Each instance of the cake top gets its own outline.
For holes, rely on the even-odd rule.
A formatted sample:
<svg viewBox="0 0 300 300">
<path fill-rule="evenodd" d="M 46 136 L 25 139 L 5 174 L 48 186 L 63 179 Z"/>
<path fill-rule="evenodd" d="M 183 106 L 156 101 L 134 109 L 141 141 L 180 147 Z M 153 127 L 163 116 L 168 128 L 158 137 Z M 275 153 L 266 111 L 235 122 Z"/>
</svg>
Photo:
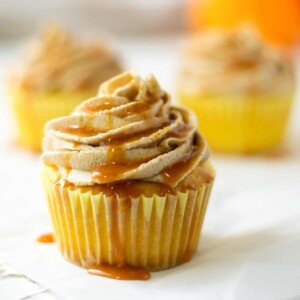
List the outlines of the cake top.
<svg viewBox="0 0 300 300">
<path fill-rule="evenodd" d="M 109 47 L 105 41 L 89 41 L 77 40 L 68 32 L 62 28 L 57 26 L 45 28 L 40 37 L 39 37 L 29 43 L 24 62 L 13 74 L 14 84 L 19 84 L 23 87 L 30 90 L 45 91 L 72 91 L 92 89 L 97 90 L 100 83 L 121 72 L 121 68 L 117 57 Z"/>
<path fill-rule="evenodd" d="M 284 53 L 277 48 L 271 46 L 262 41 L 258 35 L 252 28 L 247 27 L 243 27 L 235 31 L 225 31 L 213 29 L 192 37 L 187 41 L 184 49 L 179 81 L 186 90 L 191 92 L 196 91 L 205 94 L 212 94 L 222 92 L 252 93 L 259 92 L 286 92 L 294 87 L 294 69 L 290 61 Z"/>
<path fill-rule="evenodd" d="M 76 185 L 85 185 L 102 184 L 133 180 L 139 180 L 164 183 L 170 186 L 174 187 L 197 167 L 199 163 L 207 160 L 209 153 L 206 143 L 197 130 L 197 122 L 193 113 L 181 107 L 172 106 L 169 95 L 163 91 L 154 77 L 150 75 L 144 80 L 131 71 L 113 78 L 102 84 L 97 97 L 87 100 L 77 107 L 72 115 L 50 121 L 46 126 L 46 132 L 43 144 L 44 151 L 42 157 L 44 164 L 55 165 L 66 180 Z"/>
</svg>

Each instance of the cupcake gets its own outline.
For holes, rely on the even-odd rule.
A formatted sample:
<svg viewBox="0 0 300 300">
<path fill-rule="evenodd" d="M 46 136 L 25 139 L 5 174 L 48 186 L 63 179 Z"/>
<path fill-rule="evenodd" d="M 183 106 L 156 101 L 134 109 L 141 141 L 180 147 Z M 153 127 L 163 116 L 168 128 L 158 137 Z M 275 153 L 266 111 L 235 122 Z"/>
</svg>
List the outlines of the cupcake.
<svg viewBox="0 0 300 300">
<path fill-rule="evenodd" d="M 253 30 L 243 28 L 239 31 L 231 32 L 212 30 L 190 39 L 187 43 L 184 51 L 178 86 L 179 101 L 194 111 L 199 119 L 199 125 L 211 148 L 217 151 L 243 153 L 253 153 L 265 150 L 279 145 L 283 139 L 292 105 L 295 88 L 295 76 L 293 67 L 290 61 L 281 51 L 263 43 Z"/>
<path fill-rule="evenodd" d="M 28 47 L 28 51 L 23 64 L 13 68 L 9 77 L 8 87 L 11 98 L 12 107 L 17 121 L 18 143 L 22 146 L 34 151 L 41 151 L 44 125 L 48 120 L 69 114 L 72 110 L 84 100 L 96 94 L 100 83 L 121 72 L 121 67 L 114 53 L 107 46 L 105 42 L 101 41 L 76 41 L 70 34 L 59 27 L 49 27 L 43 33 L 40 38 L 30 43 Z"/>
<path fill-rule="evenodd" d="M 209 152 L 203 137 L 197 132 L 197 123 L 193 114 L 185 109 L 171 105 L 169 95 L 162 90 L 153 76 L 143 80 L 134 73 L 121 74 L 102 84 L 97 97 L 88 100 L 79 105 L 71 115 L 50 121 L 46 126 L 42 158 L 43 163 L 42 178 L 54 227 L 55 238 L 61 252 L 68 260 L 90 270 L 91 273 L 119 279 L 149 279 L 149 271 L 159 271 L 189 261 L 196 249 L 214 177 L 214 172 L 208 160 Z"/>
</svg>

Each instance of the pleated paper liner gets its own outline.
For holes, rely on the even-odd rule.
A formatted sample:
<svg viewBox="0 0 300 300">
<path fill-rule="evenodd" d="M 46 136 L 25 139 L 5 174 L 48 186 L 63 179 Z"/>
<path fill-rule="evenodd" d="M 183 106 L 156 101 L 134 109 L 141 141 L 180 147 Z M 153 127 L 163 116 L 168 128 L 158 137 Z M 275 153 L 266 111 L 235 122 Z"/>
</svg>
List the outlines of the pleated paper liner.
<svg viewBox="0 0 300 300">
<path fill-rule="evenodd" d="M 44 127 L 46 122 L 52 119 L 70 114 L 74 109 L 78 105 L 83 101 L 95 95 L 97 91 L 76 92 L 72 93 L 56 92 L 42 92 L 28 91 L 18 88 L 10 89 L 11 104 L 15 117 L 17 125 L 18 143 L 21 146 L 33 151 L 41 151 L 42 147 L 42 139 L 44 135 Z"/>
<path fill-rule="evenodd" d="M 248 96 L 216 96 L 204 97 L 200 95 L 194 95 L 181 92 L 179 96 L 181 104 L 185 105 L 196 113 L 199 121 L 199 127 L 211 148 L 216 151 L 235 153 L 254 153 L 270 149 L 277 146 L 282 142 L 287 125 L 293 101 L 293 95 L 275 96 L 269 95 L 252 97 Z"/>
<path fill-rule="evenodd" d="M 196 250 L 213 182 L 202 184 L 197 191 L 189 190 L 185 192 L 178 192 L 174 195 L 168 194 L 162 197 L 157 195 L 150 197 L 141 196 L 136 198 L 107 197 L 102 193 L 95 193 L 92 188 L 71 187 L 53 184 L 45 167 L 42 175 L 54 228 L 55 238 L 59 248 L 65 258 L 83 267 L 87 268 L 92 265 L 109 264 L 113 265 L 121 263 L 127 265 L 137 267 L 143 267 L 150 271 L 155 271 L 169 268 L 188 261 Z"/>
</svg>

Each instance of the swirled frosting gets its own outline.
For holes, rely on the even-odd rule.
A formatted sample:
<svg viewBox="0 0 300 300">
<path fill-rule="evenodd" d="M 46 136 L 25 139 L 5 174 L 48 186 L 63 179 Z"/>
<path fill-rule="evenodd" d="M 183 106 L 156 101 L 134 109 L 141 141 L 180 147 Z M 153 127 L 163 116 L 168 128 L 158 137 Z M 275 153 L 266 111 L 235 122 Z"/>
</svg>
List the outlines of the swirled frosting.
<svg viewBox="0 0 300 300">
<path fill-rule="evenodd" d="M 73 91 L 91 89 L 97 90 L 100 83 L 121 72 L 121 67 L 114 53 L 107 47 L 106 43 L 100 41 L 92 42 L 75 41 L 71 35 L 60 27 L 55 26 L 47 28 L 39 39 L 32 41 L 28 48 L 28 51 L 25 62 L 18 71 L 17 78 L 20 85 L 29 89 L 45 91 Z"/>
<path fill-rule="evenodd" d="M 165 183 L 174 187 L 200 164 L 208 158 L 208 151 L 205 141 L 197 131 L 197 123 L 193 114 L 185 109 L 177 107 L 171 105 L 169 95 L 162 90 L 154 77 L 150 76 L 144 81 L 134 73 L 128 72 L 115 77 L 101 85 L 98 96 L 81 103 L 72 115 L 50 121 L 46 126 L 46 134 L 43 144 L 44 151 L 42 157 L 44 163 L 57 166 L 65 179 L 76 185 L 86 185 L 110 183 L 131 180 L 139 180 Z"/>
<path fill-rule="evenodd" d="M 186 91 L 209 94 L 228 92 L 246 93 L 261 92 L 274 93 L 283 92 L 289 92 L 294 86 L 294 71 L 291 63 L 287 57 L 281 51 L 263 43 L 252 29 L 244 27 L 235 32 L 228 32 L 215 30 L 211 30 L 197 36 L 192 37 L 187 43 L 183 53 L 183 57 L 179 80 L 180 84 Z"/>
</svg>

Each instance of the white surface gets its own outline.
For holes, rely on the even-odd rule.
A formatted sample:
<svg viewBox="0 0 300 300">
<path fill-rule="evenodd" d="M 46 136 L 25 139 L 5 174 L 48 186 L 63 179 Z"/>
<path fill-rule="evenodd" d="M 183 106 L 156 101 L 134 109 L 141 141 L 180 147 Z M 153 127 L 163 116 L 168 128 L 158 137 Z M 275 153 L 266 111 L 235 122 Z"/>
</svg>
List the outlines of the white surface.
<svg viewBox="0 0 300 300">
<path fill-rule="evenodd" d="M 0 206 L 0 251 L 4 261 L 8 262 L 13 268 L 33 279 L 64 299 L 215 299 L 300 299 L 300 144 L 299 139 L 300 129 L 299 118 L 300 108 L 298 100 L 295 107 L 288 145 L 289 153 L 279 158 L 256 157 L 212 157 L 217 173 L 217 178 L 208 210 L 198 251 L 190 262 L 174 269 L 153 273 L 150 282 L 119 281 L 88 275 L 86 271 L 65 261 L 56 248 L 56 244 L 37 244 L 34 239 L 42 233 L 52 231 L 46 204 L 39 178 L 40 162 L 38 157 L 15 148 L 11 142 L 12 129 L 10 117 L 7 112 L 5 103 L 6 99 L 2 88 L 0 103 L 0 157 L 1 161 L 0 176 L 1 187 Z M 177 43 L 172 42 L 156 43 L 127 43 L 121 44 L 129 68 L 134 66 L 142 75 L 152 72 L 156 74 L 163 87 L 171 92 L 175 89 L 173 82 L 176 66 Z M 22 288 L 17 281 L 13 286 L 12 294 L 6 298 L 8 285 L 3 284 L 0 271 L 0 299 L 20 299 L 19 293 Z M 0 50 L 0 64 L 1 76 L 5 71 L 8 60 L 14 59 L 14 53 L 9 46 Z M 48 299 L 42 293 L 37 299 Z"/>
</svg>

